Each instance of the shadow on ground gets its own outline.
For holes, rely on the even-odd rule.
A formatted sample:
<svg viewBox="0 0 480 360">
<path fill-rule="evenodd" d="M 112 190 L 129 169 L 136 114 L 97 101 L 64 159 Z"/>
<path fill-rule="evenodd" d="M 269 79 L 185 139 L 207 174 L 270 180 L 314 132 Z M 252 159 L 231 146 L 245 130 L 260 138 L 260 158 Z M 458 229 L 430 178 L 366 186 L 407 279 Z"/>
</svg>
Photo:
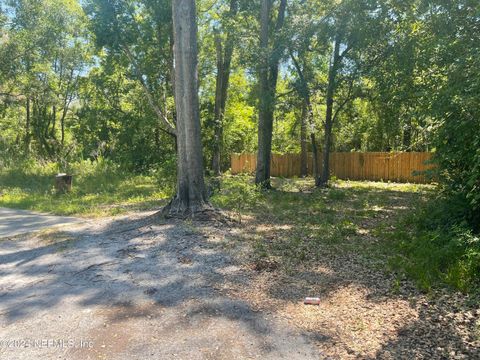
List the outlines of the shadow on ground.
<svg viewBox="0 0 480 360">
<path fill-rule="evenodd" d="M 172 221 L 164 223 L 151 217 L 133 219 L 123 219 L 85 227 L 55 235 L 39 235 L 33 238 L 0 241 L 0 311 L 1 339 L 64 339 L 66 333 L 70 340 L 89 339 L 94 342 L 94 348 L 84 349 L 77 346 L 59 349 L 52 347 L 4 348 L 0 349 L 10 359 L 49 359 L 57 356 L 60 350 L 70 358 L 92 359 L 101 356 L 113 359 L 157 357 L 155 358 L 246 358 L 251 357 L 300 359 L 311 358 L 322 358 L 319 352 L 300 332 L 269 314 L 256 311 L 247 302 L 226 296 L 223 289 L 233 283 L 248 288 L 249 278 L 222 248 L 222 243 L 216 242 L 213 228 Z"/>
<path fill-rule="evenodd" d="M 479 343 L 480 336 L 478 316 L 465 319 L 465 313 L 474 313 L 478 306 L 466 304 L 466 298 L 450 292 L 445 296 L 451 300 L 436 304 L 424 294 L 420 293 L 411 282 L 392 273 L 388 267 L 388 235 L 397 225 L 396 220 L 421 202 L 422 192 L 413 193 L 387 189 L 335 188 L 322 191 L 305 188 L 300 191 L 276 190 L 266 194 L 263 200 L 264 209 L 250 211 L 252 218 L 237 235 L 243 241 L 253 241 L 256 247 L 254 259 L 262 265 L 252 287 L 265 296 L 265 301 L 274 303 L 284 316 L 292 318 L 296 325 L 309 332 L 327 356 L 339 359 L 361 358 L 398 359 L 427 358 L 439 359 L 454 358 L 480 358 Z M 306 296 L 320 297 L 320 307 L 306 309 L 298 306 L 298 301 Z"/>
</svg>

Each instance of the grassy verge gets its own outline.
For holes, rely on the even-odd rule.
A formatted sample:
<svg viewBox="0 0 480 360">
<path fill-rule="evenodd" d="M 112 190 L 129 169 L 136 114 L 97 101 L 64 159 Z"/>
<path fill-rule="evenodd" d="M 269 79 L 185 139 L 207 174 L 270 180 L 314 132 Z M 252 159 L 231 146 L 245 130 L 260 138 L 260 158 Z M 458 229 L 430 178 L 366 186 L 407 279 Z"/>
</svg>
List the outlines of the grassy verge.
<svg viewBox="0 0 480 360">
<path fill-rule="evenodd" d="M 74 182 L 73 191 L 68 194 L 56 194 L 54 187 L 54 176 L 59 172 L 56 164 L 37 165 L 33 163 L 25 163 L 13 168 L 0 170 L 0 207 L 6 207 L 33 210 L 61 215 L 94 216 L 105 216 L 119 214 L 134 210 L 139 210 L 160 207 L 172 193 L 172 179 L 162 181 L 158 175 L 134 175 L 125 173 L 118 167 L 110 163 L 102 161 L 95 163 L 87 161 L 71 165 L 71 172 L 74 176 Z"/>
<path fill-rule="evenodd" d="M 378 270 L 386 270 L 388 264 L 391 270 L 415 279 L 422 289 L 428 290 L 443 282 L 465 292 L 478 291 L 480 279 L 480 240 L 457 215 L 461 213 L 461 205 L 437 201 L 433 201 L 434 187 L 425 185 L 338 181 L 329 189 L 314 189 L 312 179 L 274 179 L 275 191 L 258 192 L 249 176 L 224 176 L 222 190 L 211 199 L 214 205 L 232 211 L 244 225 L 242 240 L 251 241 L 254 259 L 259 267 L 279 266 L 290 272 L 314 262 L 326 255 L 338 253 L 354 253 L 364 259 L 369 266 L 378 266 Z M 173 193 L 172 180 L 158 174 L 136 175 L 124 173 L 114 165 L 106 162 L 73 164 L 71 171 L 74 175 L 74 190 L 69 194 L 57 195 L 53 189 L 54 176 L 58 171 L 55 165 L 20 164 L 17 168 L 0 170 L 0 206 L 33 210 L 63 215 L 90 216 L 103 216 L 119 214 L 129 211 L 160 208 Z"/>
</svg>

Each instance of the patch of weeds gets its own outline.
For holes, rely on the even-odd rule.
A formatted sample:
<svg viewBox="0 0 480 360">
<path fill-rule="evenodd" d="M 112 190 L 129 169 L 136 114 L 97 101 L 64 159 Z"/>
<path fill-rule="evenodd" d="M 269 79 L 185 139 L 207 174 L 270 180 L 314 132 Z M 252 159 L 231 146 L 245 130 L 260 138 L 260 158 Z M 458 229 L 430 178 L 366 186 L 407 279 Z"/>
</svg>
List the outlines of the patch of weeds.
<svg viewBox="0 0 480 360">
<path fill-rule="evenodd" d="M 415 279 L 420 287 L 426 291 L 439 284 L 443 283 L 465 292 L 474 292 L 480 290 L 480 236 L 473 233 L 466 224 L 452 218 L 451 204 L 442 200 L 436 200 L 406 217 L 401 220 L 396 231 L 390 233 L 390 238 L 394 245 L 395 254 L 391 257 L 391 264 L 393 268 L 403 270 L 411 277 Z"/>
<path fill-rule="evenodd" d="M 254 242 L 253 263 L 254 270 L 259 271 L 272 271 L 278 268 L 280 262 L 274 256 L 270 255 L 269 251 L 265 243 L 262 240 L 258 239 Z"/>
<path fill-rule="evenodd" d="M 339 230 L 340 235 L 344 236 L 348 236 L 355 235 L 358 229 L 357 225 L 355 225 L 352 221 L 346 220 L 342 220 L 337 226 L 338 232 Z"/>
<path fill-rule="evenodd" d="M 241 223 L 243 214 L 254 209 L 263 198 L 263 194 L 258 189 L 253 182 L 250 176 L 241 175 L 234 177 L 226 177 L 223 182 L 220 191 L 212 197 L 211 201 L 215 205 L 228 210 L 232 210 L 237 216 L 240 223 Z"/>
<path fill-rule="evenodd" d="M 59 169 L 57 164 L 49 163 L 39 164 L 29 161 L 22 162 L 15 167 L 0 170 L 0 206 L 7 207 L 33 210 L 61 215 L 94 216 L 114 215 L 126 212 L 130 209 L 146 209 L 158 207 L 161 202 L 172 195 L 171 184 L 173 180 L 165 178 L 161 181 L 153 175 L 139 175 L 126 172 L 117 165 L 105 160 L 100 160 L 95 162 L 83 161 L 71 164 L 69 171 L 73 176 L 73 191 L 67 194 L 56 194 L 54 187 L 54 178 Z"/>
<path fill-rule="evenodd" d="M 342 201 L 346 199 L 347 197 L 347 191 L 333 188 L 329 190 L 327 194 L 327 198 L 330 200 L 338 201 Z"/>
<path fill-rule="evenodd" d="M 254 253 L 256 257 L 260 258 L 264 258 L 268 257 L 268 253 L 265 244 L 260 240 L 256 240 L 254 246 Z"/>
<path fill-rule="evenodd" d="M 369 203 L 367 199 L 360 199 L 356 198 L 358 199 L 353 200 L 353 208 L 357 210 L 359 210 L 364 209 L 369 207 Z"/>
<path fill-rule="evenodd" d="M 391 293 L 395 295 L 396 295 L 400 294 L 401 284 L 401 280 L 397 277 L 396 276 L 391 285 Z"/>
</svg>

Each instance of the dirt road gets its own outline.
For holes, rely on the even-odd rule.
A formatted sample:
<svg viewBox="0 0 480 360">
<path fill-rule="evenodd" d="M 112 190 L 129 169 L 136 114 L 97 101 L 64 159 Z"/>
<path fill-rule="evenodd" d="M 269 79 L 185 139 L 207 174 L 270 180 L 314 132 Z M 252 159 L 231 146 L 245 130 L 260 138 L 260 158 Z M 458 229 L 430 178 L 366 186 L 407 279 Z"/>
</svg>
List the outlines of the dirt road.
<svg viewBox="0 0 480 360">
<path fill-rule="evenodd" d="M 272 313 L 257 311 L 246 302 L 227 296 L 229 284 L 248 285 L 248 278 L 240 267 L 224 251 L 225 244 L 186 223 L 171 222 L 153 225 L 144 221 L 146 214 L 134 217 L 109 220 L 77 226 L 73 229 L 20 237 L 0 242 L 0 359 L 52 359 L 320 359 L 324 358 L 304 334 Z"/>
<path fill-rule="evenodd" d="M 6 237 L 10 237 L 56 226 L 66 226 L 82 222 L 81 219 L 70 217 L 55 216 L 22 210 L 4 208 L 0 208 L 0 239 Z"/>
</svg>

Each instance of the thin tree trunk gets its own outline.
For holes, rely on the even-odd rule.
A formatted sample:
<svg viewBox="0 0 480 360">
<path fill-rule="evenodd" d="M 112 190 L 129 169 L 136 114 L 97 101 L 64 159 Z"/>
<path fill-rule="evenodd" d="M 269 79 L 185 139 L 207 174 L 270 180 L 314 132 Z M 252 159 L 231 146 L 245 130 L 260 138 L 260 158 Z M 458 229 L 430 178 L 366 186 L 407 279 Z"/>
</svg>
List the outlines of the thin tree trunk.
<svg viewBox="0 0 480 360">
<path fill-rule="evenodd" d="M 323 153 L 323 164 L 321 178 L 317 182 L 316 186 L 327 186 L 329 181 L 330 173 L 329 163 L 333 122 L 333 111 L 334 99 L 336 84 L 336 79 L 340 57 L 340 39 L 338 35 L 335 40 L 334 49 L 329 71 L 328 84 L 326 98 L 326 109 L 324 142 Z"/>
<path fill-rule="evenodd" d="M 269 22 L 270 16 L 271 0 L 262 0 L 261 5 L 260 28 L 260 50 L 263 56 L 262 57 L 259 73 L 260 92 L 259 107 L 258 144 L 258 151 L 255 183 L 267 189 L 271 188 L 270 179 L 270 166 L 275 100 L 278 72 L 279 61 L 282 53 L 282 48 L 278 36 L 274 42 L 273 47 L 274 51 L 271 53 L 269 49 L 269 35 L 270 29 Z M 281 0 L 279 7 L 277 22 L 275 30 L 276 35 L 282 28 L 284 23 L 286 7 L 286 0 Z"/>
<path fill-rule="evenodd" d="M 403 146 L 405 151 L 411 150 L 412 138 L 412 123 L 411 119 L 408 113 L 406 122 L 403 129 Z"/>
<path fill-rule="evenodd" d="M 306 101 L 302 101 L 301 127 L 300 134 L 301 148 L 300 165 L 301 173 L 301 177 L 306 177 L 308 174 L 308 163 L 307 142 L 308 142 L 307 137 L 307 125 L 308 113 L 309 111 L 307 106 Z"/>
<path fill-rule="evenodd" d="M 65 116 L 62 116 L 61 121 L 61 143 L 62 147 L 64 146 L 65 134 Z M 65 111 L 64 112 L 65 114 Z"/>
<path fill-rule="evenodd" d="M 213 147 L 212 166 L 213 173 L 217 176 L 221 174 L 222 161 L 221 156 L 223 148 L 223 129 L 227 98 L 230 75 L 231 65 L 234 47 L 234 39 L 232 29 L 228 29 L 227 36 L 225 43 L 225 50 L 223 50 L 219 34 L 215 34 L 215 39 L 217 54 L 217 69 L 216 88 L 214 128 L 214 135 L 215 139 Z M 238 9 L 238 0 L 231 0 L 230 5 L 230 17 L 234 17 L 237 13 Z"/>
<path fill-rule="evenodd" d="M 317 182 L 319 178 L 319 169 L 318 148 L 316 140 L 315 133 L 312 131 L 310 135 L 312 147 L 313 159 L 313 164 L 312 173 L 316 183 L 318 183 Z"/>
<path fill-rule="evenodd" d="M 130 62 L 133 69 L 137 78 L 141 85 L 142 90 L 147 99 L 149 104 L 156 114 L 159 119 L 165 126 L 165 131 L 172 136 L 176 136 L 174 124 L 171 123 L 167 116 L 158 105 L 144 80 L 143 75 L 140 70 L 133 54 L 128 46 L 124 45 L 123 49 Z"/>
<path fill-rule="evenodd" d="M 310 93 L 307 91 L 305 99 L 308 111 L 309 124 L 311 128 L 310 132 L 310 136 L 312 148 L 313 157 L 312 174 L 317 183 L 319 176 L 319 170 L 318 147 L 315 132 L 315 122 L 313 116 L 313 110 L 310 98 Z"/>
<path fill-rule="evenodd" d="M 309 85 L 302 69 L 299 63 L 292 52 L 290 52 L 291 58 L 299 76 L 301 82 L 300 95 L 303 99 L 303 106 L 305 106 L 307 111 L 307 116 L 306 120 L 310 126 L 310 136 L 313 155 L 313 159 L 312 174 L 317 184 L 319 176 L 318 155 L 318 148 L 316 140 L 315 131 L 315 122 L 313 116 L 313 110 L 310 97 L 310 92 Z"/>
<path fill-rule="evenodd" d="M 31 138 L 30 129 L 31 124 L 30 107 L 30 100 L 31 99 L 27 98 L 26 103 L 26 118 L 25 137 L 25 148 L 27 153 L 31 152 L 30 151 L 30 142 Z"/>
<path fill-rule="evenodd" d="M 56 122 L 57 113 L 56 106 L 53 106 L 52 109 L 52 126 L 51 133 L 53 138 L 55 138 Z"/>
<path fill-rule="evenodd" d="M 177 115 L 177 193 L 170 203 L 164 210 L 164 214 L 171 216 L 193 216 L 197 213 L 203 211 L 208 203 L 204 182 L 201 134 L 199 111 L 198 88 L 197 32 L 195 0 L 173 0 L 172 6 L 173 10 L 175 71 L 175 99 Z"/>
<path fill-rule="evenodd" d="M 67 95 L 65 98 L 64 105 L 61 116 L 60 120 L 61 128 L 61 142 L 62 146 L 64 145 L 65 131 L 65 124 L 66 116 L 68 112 L 69 107 L 73 99 L 73 94 L 70 94 L 70 96 Z"/>
<path fill-rule="evenodd" d="M 224 69 L 223 48 L 218 30 L 215 30 L 215 43 L 217 59 L 217 64 L 216 87 L 215 98 L 214 121 L 214 137 L 212 161 L 212 170 L 214 175 L 217 176 L 221 174 L 221 142 L 223 141 L 222 130 L 223 115 L 222 102 L 222 92 L 224 77 Z"/>
</svg>

